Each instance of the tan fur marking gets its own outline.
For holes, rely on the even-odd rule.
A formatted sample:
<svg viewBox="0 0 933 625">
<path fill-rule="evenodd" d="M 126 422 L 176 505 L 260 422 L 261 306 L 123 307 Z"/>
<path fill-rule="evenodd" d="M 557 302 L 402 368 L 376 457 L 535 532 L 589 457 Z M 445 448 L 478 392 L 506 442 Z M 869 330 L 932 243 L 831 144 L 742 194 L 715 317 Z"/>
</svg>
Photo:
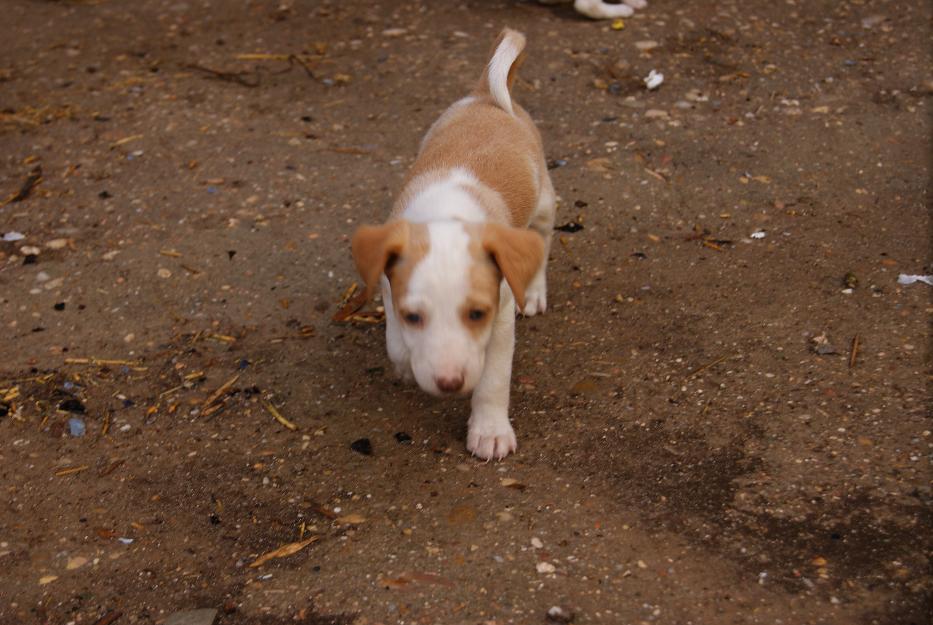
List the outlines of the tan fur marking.
<svg viewBox="0 0 933 625">
<path fill-rule="evenodd" d="M 393 213 L 398 216 L 410 200 L 412 194 L 408 188 L 411 181 L 425 174 L 441 176 L 453 168 L 465 168 L 483 184 L 500 195 L 508 208 L 507 224 L 518 227 L 527 226 L 538 200 L 546 170 L 540 136 L 528 114 L 515 103 L 515 117 L 496 106 L 488 96 L 477 96 L 476 100 L 451 112 L 445 122 L 432 130 L 406 180 L 406 187 L 395 206 Z M 492 219 L 498 220 L 504 217 L 479 193 L 478 197 Z M 534 155 L 535 167 L 529 160 L 529 155 Z"/>
<path fill-rule="evenodd" d="M 482 238 L 483 248 L 494 257 L 495 261 L 512 291 L 519 309 L 523 309 L 525 304 L 525 291 L 543 261 L 544 251 L 544 242 L 540 235 L 534 231 L 488 223 L 484 226 Z"/>
<path fill-rule="evenodd" d="M 418 264 L 430 252 L 430 240 L 427 226 L 423 224 L 409 224 L 409 233 L 408 244 L 387 273 L 391 287 L 392 297 L 395 309 L 399 311 L 399 302 L 407 293 L 411 276 Z"/>
<path fill-rule="evenodd" d="M 500 287 L 502 275 L 487 251 L 483 248 L 481 236 L 483 227 L 470 226 L 467 228 L 470 236 L 469 251 L 471 262 L 469 281 L 469 290 L 460 309 L 461 320 L 471 333 L 476 337 L 480 337 L 492 322 L 498 310 Z M 482 320 L 470 320 L 469 315 L 472 309 L 484 310 L 486 314 Z"/>
</svg>

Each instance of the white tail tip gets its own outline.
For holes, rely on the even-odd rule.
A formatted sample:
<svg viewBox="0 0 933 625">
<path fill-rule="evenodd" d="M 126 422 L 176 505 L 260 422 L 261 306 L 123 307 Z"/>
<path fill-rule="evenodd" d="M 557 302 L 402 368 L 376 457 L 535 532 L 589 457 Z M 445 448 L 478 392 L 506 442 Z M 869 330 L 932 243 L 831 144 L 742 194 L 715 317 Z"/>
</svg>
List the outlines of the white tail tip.
<svg viewBox="0 0 933 625">
<path fill-rule="evenodd" d="M 487 68 L 488 88 L 491 95 L 498 106 L 511 114 L 514 114 L 511 95 L 509 89 L 509 76 L 513 65 L 521 54 L 525 46 L 525 36 L 518 32 L 506 29 L 503 33 L 502 39 L 496 48 Z"/>
</svg>

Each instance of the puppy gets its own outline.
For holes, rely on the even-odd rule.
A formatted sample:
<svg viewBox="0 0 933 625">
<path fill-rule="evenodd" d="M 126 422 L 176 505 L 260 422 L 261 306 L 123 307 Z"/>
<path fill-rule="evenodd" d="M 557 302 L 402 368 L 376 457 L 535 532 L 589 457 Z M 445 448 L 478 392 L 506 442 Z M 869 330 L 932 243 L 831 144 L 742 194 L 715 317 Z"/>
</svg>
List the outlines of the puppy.
<svg viewBox="0 0 933 625">
<path fill-rule="evenodd" d="M 511 90 L 524 55 L 525 36 L 506 28 L 497 39 L 492 55 L 473 93 L 451 105 L 430 128 L 388 220 L 383 226 L 361 226 L 352 237 L 352 255 L 369 297 L 380 283 L 386 312 L 386 351 L 400 376 L 415 380 L 422 389 L 436 396 L 472 393 L 466 448 L 481 459 L 501 459 L 516 449 L 517 442 L 508 414 L 516 309 L 528 316 L 546 311 L 546 266 L 555 211 L 555 197 L 538 131 L 526 111 L 513 101 Z"/>
</svg>

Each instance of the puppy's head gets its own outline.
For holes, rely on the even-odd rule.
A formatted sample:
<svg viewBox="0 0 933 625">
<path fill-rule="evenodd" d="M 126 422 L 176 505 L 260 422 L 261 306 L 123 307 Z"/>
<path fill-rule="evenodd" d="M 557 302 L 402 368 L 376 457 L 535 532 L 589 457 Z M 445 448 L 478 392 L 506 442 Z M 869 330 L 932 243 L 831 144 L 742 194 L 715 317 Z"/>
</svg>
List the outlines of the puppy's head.
<svg viewBox="0 0 933 625">
<path fill-rule="evenodd" d="M 495 319 L 498 314 L 515 314 L 511 298 L 500 299 L 500 286 L 504 277 L 520 308 L 524 305 L 524 292 L 543 259 L 543 240 L 532 231 L 494 224 L 470 224 L 454 221 L 419 223 L 396 221 L 382 226 L 363 226 L 353 235 L 352 248 L 356 266 L 366 284 L 367 294 L 371 294 L 383 274 L 388 279 L 390 293 L 386 293 L 401 330 L 401 336 L 411 355 L 411 364 L 415 379 L 422 389 L 436 395 L 471 392 L 478 382 L 485 365 L 486 350 L 491 338 Z"/>
</svg>

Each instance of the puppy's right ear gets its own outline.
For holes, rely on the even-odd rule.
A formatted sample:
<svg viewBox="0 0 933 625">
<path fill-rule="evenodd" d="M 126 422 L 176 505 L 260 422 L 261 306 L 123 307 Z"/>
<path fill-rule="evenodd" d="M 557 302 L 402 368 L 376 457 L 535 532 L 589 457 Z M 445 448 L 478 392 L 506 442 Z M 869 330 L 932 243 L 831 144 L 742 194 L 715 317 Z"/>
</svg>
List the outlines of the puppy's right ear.
<svg viewBox="0 0 933 625">
<path fill-rule="evenodd" d="M 381 276 L 385 271 L 388 265 L 401 255 L 408 243 L 409 235 L 409 223 L 402 220 L 379 226 L 360 226 L 353 235 L 351 243 L 352 255 L 357 269 L 365 284 L 365 292 L 367 299 L 372 296 Z"/>
</svg>

